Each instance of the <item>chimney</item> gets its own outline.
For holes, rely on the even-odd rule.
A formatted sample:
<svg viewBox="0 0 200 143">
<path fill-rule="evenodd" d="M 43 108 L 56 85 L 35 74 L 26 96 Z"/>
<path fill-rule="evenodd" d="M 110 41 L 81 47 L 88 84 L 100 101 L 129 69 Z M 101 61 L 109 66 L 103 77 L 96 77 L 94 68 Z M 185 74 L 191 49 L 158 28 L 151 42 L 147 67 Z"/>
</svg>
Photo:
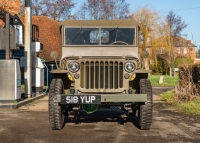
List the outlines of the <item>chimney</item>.
<svg viewBox="0 0 200 143">
<path fill-rule="evenodd" d="M 187 44 L 191 44 L 191 40 L 187 40 Z"/>
</svg>

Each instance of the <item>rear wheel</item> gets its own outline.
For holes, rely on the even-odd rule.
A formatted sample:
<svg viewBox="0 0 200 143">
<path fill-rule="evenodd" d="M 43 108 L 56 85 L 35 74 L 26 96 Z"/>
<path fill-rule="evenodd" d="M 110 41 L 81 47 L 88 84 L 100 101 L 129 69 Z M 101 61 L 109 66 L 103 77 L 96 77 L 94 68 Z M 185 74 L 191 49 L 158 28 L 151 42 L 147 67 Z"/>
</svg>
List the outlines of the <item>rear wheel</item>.
<svg viewBox="0 0 200 143">
<path fill-rule="evenodd" d="M 65 111 L 62 107 L 62 106 L 58 104 L 57 99 L 57 95 L 62 94 L 64 91 L 63 87 L 63 83 L 61 79 L 53 79 L 51 82 L 51 83 L 49 91 L 49 121 L 52 129 L 55 130 L 59 130 L 63 128 L 65 121 Z"/>
<path fill-rule="evenodd" d="M 144 103 L 139 105 L 138 115 L 139 125 L 140 129 L 143 130 L 149 130 L 151 126 L 152 122 L 152 108 L 153 104 L 152 93 L 152 87 L 150 81 L 147 79 L 141 79 L 139 83 L 140 93 L 141 94 L 147 94 L 147 102 L 145 105 Z"/>
</svg>

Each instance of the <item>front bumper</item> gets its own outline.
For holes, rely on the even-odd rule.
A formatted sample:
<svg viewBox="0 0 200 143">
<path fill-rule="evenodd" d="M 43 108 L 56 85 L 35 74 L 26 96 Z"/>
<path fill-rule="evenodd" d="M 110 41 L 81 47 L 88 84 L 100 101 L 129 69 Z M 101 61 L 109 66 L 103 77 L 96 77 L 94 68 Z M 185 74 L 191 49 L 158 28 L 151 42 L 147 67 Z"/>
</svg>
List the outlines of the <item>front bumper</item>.
<svg viewBox="0 0 200 143">
<path fill-rule="evenodd" d="M 86 96 L 90 96 L 95 95 L 93 96 L 97 95 L 101 97 L 100 100 L 100 104 L 103 103 L 123 103 L 140 102 L 146 102 L 147 100 L 147 94 L 69 94 L 67 95 L 63 94 L 61 95 L 57 95 L 57 102 L 63 104 L 69 104 L 62 100 L 65 100 L 67 96 L 81 96 L 79 95 Z M 84 103 L 78 103 L 81 104 L 86 104 Z M 91 102 L 90 104 L 92 104 Z"/>
</svg>

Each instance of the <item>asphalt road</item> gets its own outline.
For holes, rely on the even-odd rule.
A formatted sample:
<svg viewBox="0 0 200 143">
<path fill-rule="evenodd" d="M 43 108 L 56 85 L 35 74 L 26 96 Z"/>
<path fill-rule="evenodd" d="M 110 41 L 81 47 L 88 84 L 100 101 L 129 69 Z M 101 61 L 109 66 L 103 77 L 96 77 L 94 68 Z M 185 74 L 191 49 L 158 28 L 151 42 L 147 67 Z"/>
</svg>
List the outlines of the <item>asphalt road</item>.
<svg viewBox="0 0 200 143">
<path fill-rule="evenodd" d="M 9 109 L 11 110 L 0 109 L 0 143 L 9 143 L 13 142 L 18 143 L 54 143 L 61 142 L 78 143 L 76 142 L 93 143 L 99 142 L 106 143 L 130 143 L 134 142 L 141 143 L 151 142 L 154 143 L 177 142 L 195 142 L 200 143 L 200 117 L 193 116 L 187 115 L 180 113 L 175 110 L 170 108 L 162 103 L 158 103 L 154 105 L 153 118 L 153 122 L 151 130 L 147 131 L 138 130 L 137 117 L 133 116 L 128 116 L 123 112 L 117 108 L 105 109 L 101 109 L 93 114 L 88 115 L 81 111 L 78 117 L 71 115 L 66 121 L 65 127 L 61 130 L 55 131 L 50 128 L 48 116 L 48 97 L 46 97 L 27 105 L 22 107 L 18 109 Z"/>
</svg>

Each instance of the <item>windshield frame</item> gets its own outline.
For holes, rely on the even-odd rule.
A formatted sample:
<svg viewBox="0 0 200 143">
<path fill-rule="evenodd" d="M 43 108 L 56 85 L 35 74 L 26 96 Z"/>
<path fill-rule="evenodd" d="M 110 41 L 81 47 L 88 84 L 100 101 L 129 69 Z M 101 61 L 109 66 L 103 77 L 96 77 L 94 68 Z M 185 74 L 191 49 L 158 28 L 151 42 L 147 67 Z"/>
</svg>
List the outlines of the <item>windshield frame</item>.
<svg viewBox="0 0 200 143">
<path fill-rule="evenodd" d="M 112 46 L 117 47 L 125 47 L 123 46 L 130 47 L 134 47 L 132 46 L 136 47 L 138 42 L 136 41 L 138 40 L 137 33 L 138 35 L 137 27 L 135 26 L 63 26 L 63 32 L 62 41 L 62 45 L 66 47 L 78 47 L 76 46 L 81 47 L 79 46 L 83 47 L 85 46 L 94 47 L 98 46 L 99 47 L 114 47 Z M 82 45 L 74 45 L 66 44 L 65 37 L 65 32 L 66 30 L 64 29 L 69 28 L 75 28 L 82 29 L 86 28 L 97 29 L 100 31 L 98 32 L 103 31 L 100 29 L 116 29 L 116 27 L 120 29 L 121 28 L 133 28 L 135 32 L 133 38 L 133 44 L 129 45 L 118 45 L 112 44 L 114 45 L 109 45 L 103 44 L 100 42 L 98 43 L 100 44 Z M 101 41 L 101 36 L 100 38 L 99 42 L 100 41 Z"/>
</svg>

